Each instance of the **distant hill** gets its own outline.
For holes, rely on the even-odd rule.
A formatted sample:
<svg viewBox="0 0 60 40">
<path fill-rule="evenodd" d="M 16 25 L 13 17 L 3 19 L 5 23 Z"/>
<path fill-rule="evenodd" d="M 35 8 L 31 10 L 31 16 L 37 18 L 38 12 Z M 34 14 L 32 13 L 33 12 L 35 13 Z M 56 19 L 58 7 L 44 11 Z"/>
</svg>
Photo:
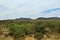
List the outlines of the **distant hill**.
<svg viewBox="0 0 60 40">
<path fill-rule="evenodd" d="M 8 20 L 52 20 L 50 19 L 56 20 L 60 20 L 60 18 L 58 17 L 47 17 L 49 18 L 43 17 L 39 17 L 35 19 L 27 18 L 22 18 L 10 19 L 5 19 Z M 1 19 L 0 21 L 2 21 Z"/>
<path fill-rule="evenodd" d="M 17 18 L 14 20 L 33 20 L 30 18 Z"/>
<path fill-rule="evenodd" d="M 39 20 L 46 20 L 49 19 L 47 20 L 52 19 L 60 19 L 59 17 L 51 17 L 47 18 L 43 17 L 40 17 L 36 19 Z"/>
</svg>

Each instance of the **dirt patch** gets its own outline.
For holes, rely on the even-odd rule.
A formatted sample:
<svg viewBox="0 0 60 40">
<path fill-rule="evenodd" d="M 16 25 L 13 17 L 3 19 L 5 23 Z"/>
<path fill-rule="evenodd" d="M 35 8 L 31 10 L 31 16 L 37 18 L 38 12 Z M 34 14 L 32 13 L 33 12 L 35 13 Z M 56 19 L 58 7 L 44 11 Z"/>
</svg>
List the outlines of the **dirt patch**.
<svg viewBox="0 0 60 40">
<path fill-rule="evenodd" d="M 29 37 L 29 36 L 24 39 L 26 40 L 35 40 L 35 38 L 33 37 Z"/>
</svg>

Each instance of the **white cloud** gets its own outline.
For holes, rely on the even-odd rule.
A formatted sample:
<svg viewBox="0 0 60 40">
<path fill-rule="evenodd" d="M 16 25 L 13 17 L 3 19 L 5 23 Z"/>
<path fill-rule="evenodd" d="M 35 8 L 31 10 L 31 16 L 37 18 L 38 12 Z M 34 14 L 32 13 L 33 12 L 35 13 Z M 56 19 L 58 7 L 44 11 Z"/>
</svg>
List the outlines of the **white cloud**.
<svg viewBox="0 0 60 40">
<path fill-rule="evenodd" d="M 59 12 L 52 12 L 47 14 L 47 15 L 44 14 L 44 13 L 41 13 L 42 11 L 47 10 L 47 9 L 56 8 L 60 7 L 60 0 L 0 0 L 0 5 L 1 5 L 7 8 L 1 11 L 0 13 L 0 16 L 2 20 L 2 17 L 3 17 L 3 20 L 5 18 L 5 15 L 7 16 L 8 15 L 9 15 L 8 18 L 16 18 L 16 17 L 20 17 L 23 16 L 23 17 L 31 17 L 31 18 L 35 18 L 40 16 L 46 16 L 49 15 L 50 16 L 52 15 L 52 16 L 55 16 L 54 14 L 56 13 L 58 15 L 57 13 Z M 9 17 L 9 16 L 11 16 L 11 17 Z M 59 13 L 60 14 L 60 12 Z M 12 15 L 12 16 L 11 15 Z M 7 17 L 6 18 L 7 18 Z"/>
</svg>

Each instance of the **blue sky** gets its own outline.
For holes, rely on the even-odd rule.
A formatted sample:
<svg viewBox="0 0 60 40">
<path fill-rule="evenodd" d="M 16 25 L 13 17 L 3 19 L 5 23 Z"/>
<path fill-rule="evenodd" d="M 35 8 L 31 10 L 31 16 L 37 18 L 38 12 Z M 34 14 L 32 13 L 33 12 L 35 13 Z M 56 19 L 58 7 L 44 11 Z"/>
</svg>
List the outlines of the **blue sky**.
<svg viewBox="0 0 60 40">
<path fill-rule="evenodd" d="M 34 18 L 32 19 L 39 17 L 60 17 L 60 0 L 0 0 L 0 20 L 9 19 L 13 19 L 22 17 L 29 18 Z"/>
</svg>

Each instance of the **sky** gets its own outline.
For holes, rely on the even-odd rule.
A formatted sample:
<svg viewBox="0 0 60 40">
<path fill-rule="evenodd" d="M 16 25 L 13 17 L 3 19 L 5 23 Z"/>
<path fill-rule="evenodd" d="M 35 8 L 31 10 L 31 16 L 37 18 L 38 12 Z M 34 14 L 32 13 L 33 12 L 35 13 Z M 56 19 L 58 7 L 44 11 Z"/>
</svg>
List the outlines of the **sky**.
<svg viewBox="0 0 60 40">
<path fill-rule="evenodd" d="M 22 17 L 26 18 L 30 18 L 34 19 L 40 17 L 60 17 L 60 0 L 0 0 L 0 20 L 11 19 L 19 18 Z"/>
</svg>

